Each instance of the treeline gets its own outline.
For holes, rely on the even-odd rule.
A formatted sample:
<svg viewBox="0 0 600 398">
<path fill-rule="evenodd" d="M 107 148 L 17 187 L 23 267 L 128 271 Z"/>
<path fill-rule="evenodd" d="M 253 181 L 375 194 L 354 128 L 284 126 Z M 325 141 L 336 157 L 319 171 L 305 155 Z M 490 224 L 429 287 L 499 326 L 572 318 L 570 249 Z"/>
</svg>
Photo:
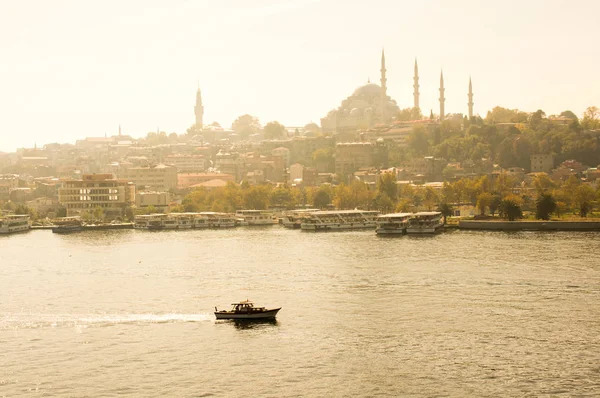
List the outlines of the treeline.
<svg viewBox="0 0 600 398">
<path fill-rule="evenodd" d="M 416 126 L 408 140 L 409 144 L 407 150 L 402 150 L 393 157 L 402 160 L 427 155 L 431 155 L 444 158 L 451 162 L 469 162 L 478 163 L 484 158 L 489 159 L 504 168 L 519 167 L 529 170 L 531 154 L 551 154 L 555 156 L 556 164 L 568 159 L 573 159 L 589 166 L 597 166 L 600 157 L 600 110 L 595 107 L 588 107 L 581 120 L 571 111 L 565 111 L 554 117 L 548 118 L 542 110 L 531 113 L 497 107 L 488 113 L 485 119 L 477 116 L 469 119 L 460 114 L 450 115 L 435 130 L 428 130 L 422 126 Z"/>
<path fill-rule="evenodd" d="M 540 212 L 541 218 L 547 219 L 552 213 L 559 217 L 569 214 L 576 214 L 584 218 L 596 208 L 600 197 L 600 190 L 595 190 L 573 177 L 562 183 L 556 183 L 545 175 L 536 176 L 527 186 L 509 174 L 503 173 L 492 181 L 488 176 L 476 178 L 465 178 L 452 182 L 444 182 L 440 190 L 430 186 L 398 185 L 393 174 L 385 173 L 380 175 L 375 189 L 364 182 L 356 180 L 348 184 L 326 185 L 319 187 L 300 187 L 263 185 L 251 186 L 245 182 L 239 185 L 230 182 L 224 187 L 211 190 L 200 188 L 185 196 L 180 206 L 174 207 L 172 211 L 198 212 L 202 211 L 234 212 L 240 209 L 293 209 L 307 207 L 322 208 L 379 210 L 384 213 L 440 210 L 447 215 L 452 214 L 452 207 L 459 205 L 475 205 L 481 215 L 500 213 L 501 216 L 513 219 L 522 217 L 522 212 L 538 212 L 538 200 L 543 197 L 546 202 L 554 203 L 549 212 Z"/>
</svg>

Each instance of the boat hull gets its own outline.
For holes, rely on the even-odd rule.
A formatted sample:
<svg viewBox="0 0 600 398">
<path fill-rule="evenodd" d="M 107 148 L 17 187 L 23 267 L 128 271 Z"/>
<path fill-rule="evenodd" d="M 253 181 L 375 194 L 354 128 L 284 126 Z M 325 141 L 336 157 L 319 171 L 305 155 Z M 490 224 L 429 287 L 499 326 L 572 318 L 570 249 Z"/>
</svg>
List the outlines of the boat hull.
<svg viewBox="0 0 600 398">
<path fill-rule="evenodd" d="M 218 311 L 214 312 L 215 316 L 217 320 L 246 320 L 269 319 L 274 318 L 281 308 L 276 308 L 257 313 L 252 313 L 248 314 L 242 313 L 234 313 L 230 311 Z"/>
<path fill-rule="evenodd" d="M 440 232 L 441 232 L 442 228 L 441 224 L 440 226 L 432 227 L 410 227 L 406 229 L 407 234 L 434 234 Z"/>
<path fill-rule="evenodd" d="M 376 234 L 397 234 L 401 235 L 406 233 L 406 228 L 377 228 L 376 230 Z"/>
<path fill-rule="evenodd" d="M 364 223 L 347 223 L 325 224 L 319 224 L 305 223 L 301 224 L 301 230 L 314 231 L 340 230 L 344 230 L 363 229 L 370 228 L 372 229 L 376 227 L 376 223 L 372 222 L 368 222 Z"/>
<path fill-rule="evenodd" d="M 80 226 L 63 226 L 53 227 L 52 230 L 53 233 L 66 233 L 77 232 L 82 230 L 82 226 L 78 225 Z"/>
</svg>

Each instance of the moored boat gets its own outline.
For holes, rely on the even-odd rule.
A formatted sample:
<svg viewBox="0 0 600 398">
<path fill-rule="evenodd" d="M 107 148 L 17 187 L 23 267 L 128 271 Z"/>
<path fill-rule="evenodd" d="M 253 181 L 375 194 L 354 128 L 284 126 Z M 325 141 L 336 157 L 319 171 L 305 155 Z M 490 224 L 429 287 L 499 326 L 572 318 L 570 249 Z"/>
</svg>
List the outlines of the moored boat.
<svg viewBox="0 0 600 398">
<path fill-rule="evenodd" d="M 0 234 L 6 234 L 18 232 L 26 231 L 30 229 L 29 221 L 30 215 L 7 215 L 0 218 Z"/>
<path fill-rule="evenodd" d="M 319 209 L 296 209 L 298 210 L 293 210 L 285 212 L 280 218 L 280 222 L 285 228 L 296 229 L 301 228 L 302 221 L 312 212 L 319 211 Z"/>
<path fill-rule="evenodd" d="M 275 318 L 281 307 L 277 308 L 268 309 L 264 307 L 255 307 L 251 301 L 247 300 L 236 303 L 232 303 L 232 310 L 218 310 L 216 306 L 214 314 L 217 320 L 227 320 L 231 319 L 238 320 L 246 320 L 269 319 Z"/>
<path fill-rule="evenodd" d="M 442 215 L 441 212 L 433 211 L 428 212 L 423 212 L 415 213 L 410 217 L 408 225 L 406 231 L 409 234 L 432 234 L 441 231 L 443 227 Z"/>
<path fill-rule="evenodd" d="M 52 228 L 52 233 L 68 233 L 80 231 L 82 230 L 82 223 L 80 217 L 62 217 L 64 218 L 57 219 L 53 221 L 54 226 Z"/>
<path fill-rule="evenodd" d="M 240 225 L 254 226 L 263 225 L 274 225 L 273 213 L 269 211 L 263 210 L 238 210 L 235 214 L 239 221 L 240 221 Z"/>
<path fill-rule="evenodd" d="M 409 220 L 413 213 L 392 213 L 390 214 L 379 215 L 377 218 L 377 223 L 376 234 L 405 234 L 409 224 Z"/>
<path fill-rule="evenodd" d="M 347 230 L 351 229 L 376 228 L 376 218 L 379 213 L 378 211 L 352 210 L 340 210 L 338 211 L 318 211 L 309 213 L 307 217 L 301 222 L 301 230 L 323 231 L 332 230 Z"/>
</svg>

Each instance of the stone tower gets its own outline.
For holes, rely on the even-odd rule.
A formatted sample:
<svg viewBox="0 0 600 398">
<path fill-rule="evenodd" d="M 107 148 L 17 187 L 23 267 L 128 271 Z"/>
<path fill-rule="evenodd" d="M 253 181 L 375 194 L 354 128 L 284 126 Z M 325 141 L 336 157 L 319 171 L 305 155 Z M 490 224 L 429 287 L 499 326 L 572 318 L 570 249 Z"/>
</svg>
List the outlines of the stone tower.
<svg viewBox="0 0 600 398">
<path fill-rule="evenodd" d="M 387 119 L 386 110 L 385 111 L 387 100 L 387 90 L 386 81 L 387 83 L 386 75 L 385 56 L 384 51 L 382 48 L 381 65 L 381 121 L 382 123 L 386 123 Z"/>
<path fill-rule="evenodd" d="M 439 87 L 440 95 L 440 99 L 439 97 L 440 105 L 440 113 L 439 118 L 440 116 L 440 121 L 443 121 L 445 117 L 445 98 L 444 91 L 445 93 L 443 75 L 443 71 L 441 72 L 440 81 L 440 89 Z"/>
<path fill-rule="evenodd" d="M 472 119 L 473 117 L 473 104 L 474 106 L 473 100 L 473 96 L 472 87 L 471 76 L 469 80 L 469 81 L 468 104 L 468 115 L 469 119 Z"/>
<path fill-rule="evenodd" d="M 416 58 L 415 57 L 414 72 L 414 79 L 413 77 L 414 83 L 413 85 L 414 89 L 414 108 L 420 109 L 419 100 L 419 84 L 418 67 Z"/>
<path fill-rule="evenodd" d="M 200 89 L 198 86 L 196 97 L 196 104 L 194 108 L 195 115 L 196 121 L 196 126 L 202 129 L 203 125 L 203 120 L 204 108 L 202 102 L 202 98 Z"/>
</svg>

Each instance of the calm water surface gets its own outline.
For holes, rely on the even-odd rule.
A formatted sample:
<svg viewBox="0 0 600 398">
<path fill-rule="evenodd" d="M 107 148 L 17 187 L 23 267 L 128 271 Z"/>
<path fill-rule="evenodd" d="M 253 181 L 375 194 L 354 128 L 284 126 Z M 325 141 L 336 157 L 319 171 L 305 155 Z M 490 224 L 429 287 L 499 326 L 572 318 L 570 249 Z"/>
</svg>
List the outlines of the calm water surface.
<svg viewBox="0 0 600 398">
<path fill-rule="evenodd" d="M 495 233 L 458 231 L 433 237 L 378 238 L 372 231 L 311 233 L 273 227 L 150 233 L 132 230 L 84 232 L 61 236 L 45 230 L 0 237 L 0 396 L 180 396 L 415 396 L 598 396 L 600 392 L 600 266 L 598 233 Z M 213 319 L 213 306 L 228 307 L 231 302 L 249 298 L 262 305 L 283 307 L 275 323 L 239 324 Z"/>
</svg>

